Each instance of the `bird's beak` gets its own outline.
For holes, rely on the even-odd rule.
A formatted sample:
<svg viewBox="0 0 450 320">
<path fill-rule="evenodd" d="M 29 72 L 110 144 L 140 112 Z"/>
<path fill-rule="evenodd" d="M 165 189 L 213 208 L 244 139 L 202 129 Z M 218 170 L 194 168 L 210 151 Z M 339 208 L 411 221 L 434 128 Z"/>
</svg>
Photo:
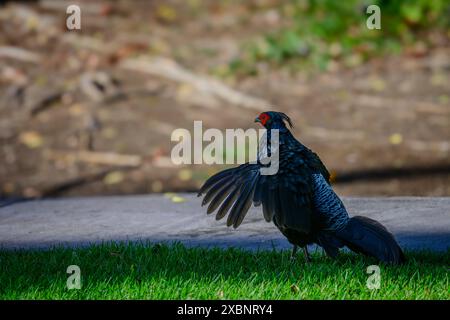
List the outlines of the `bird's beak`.
<svg viewBox="0 0 450 320">
<path fill-rule="evenodd" d="M 257 118 L 255 118 L 254 122 L 258 122 L 261 123 L 261 121 L 258 116 Z"/>
</svg>

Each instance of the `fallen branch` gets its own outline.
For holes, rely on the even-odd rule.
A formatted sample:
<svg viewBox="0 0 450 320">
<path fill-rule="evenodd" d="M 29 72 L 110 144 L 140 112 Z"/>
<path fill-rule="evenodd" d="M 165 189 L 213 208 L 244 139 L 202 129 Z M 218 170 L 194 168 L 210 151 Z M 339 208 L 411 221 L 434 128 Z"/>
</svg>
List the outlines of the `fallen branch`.
<svg viewBox="0 0 450 320">
<path fill-rule="evenodd" d="M 345 130 L 336 130 L 328 129 L 321 127 L 305 126 L 304 130 L 307 135 L 320 139 L 328 140 L 332 139 L 333 140 L 364 140 L 366 136 L 363 131 L 353 130 L 343 131 Z"/>
<path fill-rule="evenodd" d="M 113 169 L 109 168 L 96 173 L 75 178 L 69 179 L 63 182 L 47 188 L 42 191 L 40 196 L 35 198 L 53 197 L 62 193 L 81 186 L 101 180 L 109 174 L 117 169 Z M 129 170 L 132 168 L 121 168 L 121 170 Z"/>
<path fill-rule="evenodd" d="M 340 173 L 335 178 L 334 183 L 351 183 L 361 181 L 378 181 L 403 178 L 410 179 L 414 177 L 425 177 L 446 175 L 450 173 L 450 164 L 445 164 L 437 163 L 435 164 L 431 164 L 424 166 L 414 166 L 398 168 L 396 167 L 374 168 L 368 169 L 362 169 Z"/>
<path fill-rule="evenodd" d="M 128 155 L 106 152 L 82 151 L 70 151 L 52 150 L 48 150 L 47 153 L 48 158 L 56 160 L 64 159 L 69 161 L 78 162 L 84 162 L 92 164 L 106 165 L 110 165 L 124 167 L 139 167 L 142 163 L 142 157 L 138 155 Z"/>
<path fill-rule="evenodd" d="M 62 91 L 54 91 L 49 93 L 44 97 L 36 102 L 35 104 L 30 107 L 29 111 L 31 116 L 33 117 L 44 111 L 53 105 L 57 102 L 61 100 L 63 93 Z"/>
<path fill-rule="evenodd" d="M 410 140 L 406 142 L 406 146 L 411 149 L 415 151 L 436 151 L 449 154 L 450 148 L 450 142 L 446 141 L 428 141 L 414 140 Z"/>
<path fill-rule="evenodd" d="M 0 47 L 0 58 L 6 58 L 20 61 L 24 62 L 35 63 L 39 63 L 41 60 L 41 56 L 38 54 L 21 48 L 8 46 L 2 46 L 4 47 Z"/>
<path fill-rule="evenodd" d="M 81 48 L 95 51 L 104 54 L 110 54 L 115 51 L 119 47 L 114 42 L 110 42 L 106 43 L 93 37 L 81 36 L 75 33 L 66 33 L 61 38 L 62 42 L 66 43 L 75 47 L 76 48 Z"/>
<path fill-rule="evenodd" d="M 68 7 L 73 4 L 77 4 L 76 1 L 62 0 L 55 1 L 53 0 L 40 0 L 39 3 L 39 8 L 50 11 L 65 12 Z M 90 3 L 82 3 L 81 7 L 83 14 L 100 15 L 107 13 L 111 10 L 111 6 L 108 4 L 94 3 Z"/>
<path fill-rule="evenodd" d="M 94 73 L 85 73 L 80 78 L 79 88 L 90 100 L 96 103 L 113 103 L 134 96 L 143 96 L 143 97 L 156 95 L 162 91 L 163 86 L 153 87 L 143 86 L 123 88 L 118 80 L 112 77 L 108 74 L 104 72 L 98 72 Z"/>
<path fill-rule="evenodd" d="M 120 65 L 124 70 L 142 72 L 174 81 L 189 84 L 197 90 L 206 94 L 209 94 L 235 105 L 247 108 L 261 111 L 266 109 L 270 105 L 267 101 L 254 97 L 242 93 L 229 87 L 215 79 L 209 77 L 197 75 L 179 65 L 174 61 L 166 58 L 156 57 L 158 58 L 136 59 L 125 59 Z"/>
<path fill-rule="evenodd" d="M 441 106 L 432 102 L 412 100 L 408 99 L 383 97 L 375 95 L 365 94 L 354 94 L 352 99 L 358 107 L 381 108 L 391 108 L 395 105 L 395 111 L 406 111 L 436 114 L 448 114 L 449 110 L 447 106 Z"/>
</svg>

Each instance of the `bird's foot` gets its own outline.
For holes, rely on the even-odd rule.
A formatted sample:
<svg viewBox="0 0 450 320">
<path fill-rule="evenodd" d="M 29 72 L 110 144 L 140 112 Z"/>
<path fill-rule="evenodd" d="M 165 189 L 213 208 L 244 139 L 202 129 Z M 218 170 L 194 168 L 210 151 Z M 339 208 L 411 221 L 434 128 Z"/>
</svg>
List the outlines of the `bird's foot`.
<svg viewBox="0 0 450 320">
<path fill-rule="evenodd" d="M 297 259 L 297 254 L 296 256 L 297 250 L 297 246 L 295 245 L 294 244 L 293 249 L 290 256 L 290 260 L 291 262 L 295 262 Z"/>
<path fill-rule="evenodd" d="M 308 264 L 312 262 L 311 258 L 308 251 L 307 246 L 305 246 L 304 248 L 303 246 L 304 257 L 305 255 L 305 260 L 306 264 Z"/>
</svg>

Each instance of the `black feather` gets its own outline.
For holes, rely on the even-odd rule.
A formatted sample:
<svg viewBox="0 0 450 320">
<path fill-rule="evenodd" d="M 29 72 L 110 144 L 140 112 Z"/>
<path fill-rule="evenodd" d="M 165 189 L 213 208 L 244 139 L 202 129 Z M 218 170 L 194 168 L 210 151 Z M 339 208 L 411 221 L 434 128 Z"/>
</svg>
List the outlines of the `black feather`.
<svg viewBox="0 0 450 320">
<path fill-rule="evenodd" d="M 262 192 L 262 198 L 263 214 L 266 221 L 268 222 L 272 221 L 274 214 L 275 214 L 272 193 L 268 186 L 265 185 Z"/>
<path fill-rule="evenodd" d="M 215 184 L 220 180 L 225 177 L 234 173 L 237 169 L 238 168 L 231 168 L 222 171 L 210 177 L 203 185 L 199 191 L 197 195 L 198 196 L 200 196 Z"/>
<path fill-rule="evenodd" d="M 216 215 L 216 220 L 219 220 L 223 218 L 228 212 L 228 211 L 233 204 L 239 194 L 242 185 L 236 185 L 234 188 L 224 201 L 218 211 Z"/>
<path fill-rule="evenodd" d="M 210 214 L 215 211 L 218 207 L 229 194 L 233 189 L 235 187 L 234 183 L 235 183 L 237 179 L 230 179 L 229 181 L 225 183 L 222 189 L 220 189 L 212 200 L 207 209 L 207 214 Z"/>
<path fill-rule="evenodd" d="M 227 176 L 223 178 L 220 181 L 215 184 L 207 191 L 205 196 L 204 197 L 202 202 L 202 206 L 203 206 L 210 202 L 213 198 L 217 194 L 222 190 L 231 184 L 233 184 L 237 178 L 234 176 Z"/>
<path fill-rule="evenodd" d="M 237 199 L 230 213 L 227 221 L 227 225 L 229 226 L 233 225 L 234 228 L 237 228 L 241 223 L 249 209 L 252 203 L 253 194 L 255 189 L 255 186 L 258 180 L 259 175 L 255 173 L 245 184 L 245 186 L 240 195 Z"/>
<path fill-rule="evenodd" d="M 265 176 L 262 176 L 260 175 L 259 179 L 256 185 L 253 197 L 253 200 L 254 206 L 260 206 L 262 202 L 263 193 L 263 189 L 265 181 Z"/>
<path fill-rule="evenodd" d="M 291 128 L 293 128 L 293 125 L 291 120 L 290 117 L 288 117 L 285 113 L 279 112 L 280 116 L 281 114 L 282 119 L 286 121 L 290 127 Z"/>
<path fill-rule="evenodd" d="M 397 264 L 403 263 L 405 259 L 403 252 L 397 243 L 393 235 L 383 226 L 378 222 L 369 218 L 360 216 L 356 216 L 351 218 L 349 222 L 345 228 L 337 233 L 338 237 L 343 240 L 345 244 L 352 250 L 367 255 L 375 257 L 381 261 L 388 263 Z"/>
<path fill-rule="evenodd" d="M 280 189 L 276 188 L 272 191 L 271 196 L 273 203 L 277 224 L 278 226 L 285 227 L 285 216 L 282 210 L 281 202 L 280 197 L 279 190 Z"/>
</svg>

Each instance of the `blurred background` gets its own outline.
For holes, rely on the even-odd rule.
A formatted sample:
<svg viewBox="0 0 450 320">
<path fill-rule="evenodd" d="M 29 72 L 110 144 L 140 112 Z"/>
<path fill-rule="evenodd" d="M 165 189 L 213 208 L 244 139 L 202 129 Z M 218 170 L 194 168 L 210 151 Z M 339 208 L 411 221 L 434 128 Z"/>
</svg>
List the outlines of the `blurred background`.
<svg viewBox="0 0 450 320">
<path fill-rule="evenodd" d="M 207 177 L 223 167 L 202 165 L 176 166 L 170 161 L 172 131 L 177 128 L 193 129 L 193 120 L 203 120 L 203 128 L 257 128 L 253 120 L 260 112 L 272 109 L 287 113 L 294 122 L 294 136 L 318 153 L 332 173 L 336 190 L 343 195 L 389 195 L 450 196 L 450 3 L 446 0 L 370 1 L 290 0 L 206 1 L 197 0 L 143 1 L 0 1 L 0 198 L 23 197 L 158 193 L 196 190 Z M 66 30 L 66 7 L 77 3 L 81 9 L 81 30 Z M 381 30 L 368 30 L 366 9 L 372 3 L 381 7 Z"/>
</svg>

